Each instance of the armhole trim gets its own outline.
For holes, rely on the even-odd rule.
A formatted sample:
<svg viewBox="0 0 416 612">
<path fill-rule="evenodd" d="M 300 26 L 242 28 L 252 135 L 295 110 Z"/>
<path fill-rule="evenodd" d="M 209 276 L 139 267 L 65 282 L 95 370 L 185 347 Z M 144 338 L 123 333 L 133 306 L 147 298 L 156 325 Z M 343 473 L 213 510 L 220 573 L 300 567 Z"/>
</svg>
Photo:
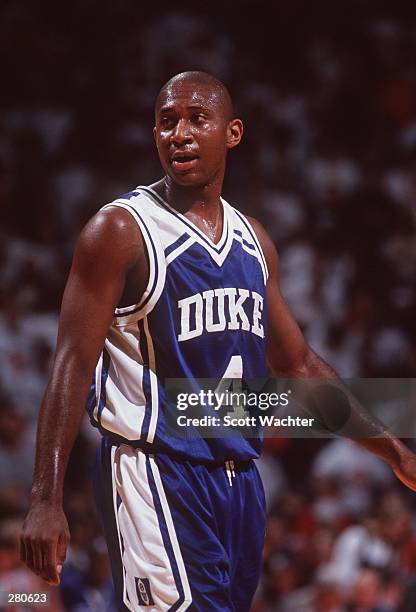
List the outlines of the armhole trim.
<svg viewBox="0 0 416 612">
<path fill-rule="evenodd" d="M 234 211 L 243 224 L 250 235 L 253 241 L 257 248 L 260 257 L 259 262 L 262 268 L 264 277 L 264 281 L 265 285 L 269 276 L 268 268 L 267 264 L 262 248 L 260 244 L 253 228 L 246 218 L 238 210 L 234 209 Z"/>
<path fill-rule="evenodd" d="M 166 261 L 163 249 L 157 237 L 157 225 L 150 219 L 145 217 L 142 211 L 139 213 L 131 204 L 120 201 L 115 201 L 104 206 L 101 210 L 112 206 L 122 208 L 128 211 L 138 225 L 143 237 L 149 260 L 149 277 L 147 285 L 138 303 L 128 306 L 115 309 L 114 325 L 119 326 L 124 326 L 130 323 L 136 322 L 146 316 L 152 311 L 161 295 L 165 284 L 166 270 Z"/>
</svg>

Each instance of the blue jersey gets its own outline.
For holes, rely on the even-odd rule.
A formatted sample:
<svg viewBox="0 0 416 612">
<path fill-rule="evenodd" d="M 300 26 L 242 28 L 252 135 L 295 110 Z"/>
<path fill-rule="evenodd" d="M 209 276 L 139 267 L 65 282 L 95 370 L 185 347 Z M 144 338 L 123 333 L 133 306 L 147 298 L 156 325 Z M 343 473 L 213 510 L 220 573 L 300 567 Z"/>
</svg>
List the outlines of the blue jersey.
<svg viewBox="0 0 416 612">
<path fill-rule="evenodd" d="M 261 444 L 260 436 L 249 439 L 239 435 L 205 438 L 201 435 L 181 436 L 173 434 L 169 423 L 180 414 L 167 396 L 165 387 L 168 379 L 185 379 L 262 378 L 266 377 L 266 340 L 267 308 L 265 290 L 268 272 L 264 255 L 252 227 L 243 215 L 222 199 L 223 229 L 219 242 L 215 244 L 188 219 L 173 208 L 149 187 L 138 187 L 105 206 L 118 206 L 128 211 L 138 224 L 146 247 L 149 264 L 149 277 L 146 289 L 137 304 L 117 309 L 107 335 L 103 351 L 97 365 L 87 406 L 92 423 L 114 443 L 126 443 L 152 453 L 161 453 L 202 462 L 251 459 L 259 455 Z"/>
</svg>

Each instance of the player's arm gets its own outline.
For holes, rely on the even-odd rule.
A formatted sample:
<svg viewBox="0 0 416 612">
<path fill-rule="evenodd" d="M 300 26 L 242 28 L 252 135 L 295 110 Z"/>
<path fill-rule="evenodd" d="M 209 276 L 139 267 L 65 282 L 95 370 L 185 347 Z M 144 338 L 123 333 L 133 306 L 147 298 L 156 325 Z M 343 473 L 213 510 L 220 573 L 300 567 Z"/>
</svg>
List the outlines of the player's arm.
<svg viewBox="0 0 416 612">
<path fill-rule="evenodd" d="M 389 463 L 397 476 L 409 487 L 416 491 L 416 456 L 398 439 L 391 434 L 384 425 L 372 417 L 359 403 L 342 382 L 334 370 L 321 358 L 307 344 L 280 291 L 278 255 L 273 243 L 261 225 L 253 219 L 249 219 L 261 244 L 268 266 L 269 276 L 267 284 L 268 314 L 268 362 L 275 375 L 291 379 L 324 379 L 329 384 L 311 385 L 312 401 L 307 401 L 307 409 L 323 424 L 333 431 L 337 417 L 336 411 L 347 408 L 349 416 L 349 426 L 346 434 L 356 442 L 374 453 Z"/>
<path fill-rule="evenodd" d="M 68 525 L 62 507 L 64 478 L 69 456 L 84 414 L 85 404 L 93 372 L 103 347 L 105 338 L 116 307 L 122 295 L 127 275 L 137 268 L 144 278 L 147 271 L 142 239 L 138 226 L 127 211 L 113 207 L 99 212 L 85 227 L 78 241 L 70 273 L 63 297 L 54 365 L 50 380 L 41 406 L 38 424 L 35 470 L 29 511 L 24 523 L 21 540 L 21 558 L 33 571 L 51 584 L 58 584 L 60 567 L 64 560 L 69 539 Z M 139 277 L 138 288 L 142 284 Z"/>
</svg>

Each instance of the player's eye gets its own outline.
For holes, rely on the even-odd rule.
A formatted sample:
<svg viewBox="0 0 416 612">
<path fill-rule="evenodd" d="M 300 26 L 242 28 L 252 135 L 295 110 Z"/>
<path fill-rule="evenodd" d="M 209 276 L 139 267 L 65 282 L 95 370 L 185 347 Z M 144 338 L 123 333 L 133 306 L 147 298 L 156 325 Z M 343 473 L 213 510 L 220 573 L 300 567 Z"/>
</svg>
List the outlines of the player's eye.
<svg viewBox="0 0 416 612">
<path fill-rule="evenodd" d="M 202 113 L 194 113 L 191 118 L 192 122 L 195 123 L 201 123 L 205 122 L 206 118 L 206 115 Z"/>
<path fill-rule="evenodd" d="M 175 119 L 172 117 L 166 116 L 162 116 L 160 119 L 160 125 L 165 128 L 173 127 L 175 124 Z"/>
</svg>

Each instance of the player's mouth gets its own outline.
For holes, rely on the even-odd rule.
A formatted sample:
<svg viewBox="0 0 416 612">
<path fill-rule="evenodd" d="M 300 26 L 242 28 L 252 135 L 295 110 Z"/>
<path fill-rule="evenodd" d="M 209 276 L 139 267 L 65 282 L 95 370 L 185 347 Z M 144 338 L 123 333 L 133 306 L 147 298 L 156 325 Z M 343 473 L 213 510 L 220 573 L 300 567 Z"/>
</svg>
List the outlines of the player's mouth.
<svg viewBox="0 0 416 612">
<path fill-rule="evenodd" d="M 173 168 L 177 171 L 183 172 L 188 171 L 194 168 L 198 160 L 198 156 L 193 153 L 183 153 L 177 152 L 172 155 L 171 160 L 171 164 Z"/>
</svg>

